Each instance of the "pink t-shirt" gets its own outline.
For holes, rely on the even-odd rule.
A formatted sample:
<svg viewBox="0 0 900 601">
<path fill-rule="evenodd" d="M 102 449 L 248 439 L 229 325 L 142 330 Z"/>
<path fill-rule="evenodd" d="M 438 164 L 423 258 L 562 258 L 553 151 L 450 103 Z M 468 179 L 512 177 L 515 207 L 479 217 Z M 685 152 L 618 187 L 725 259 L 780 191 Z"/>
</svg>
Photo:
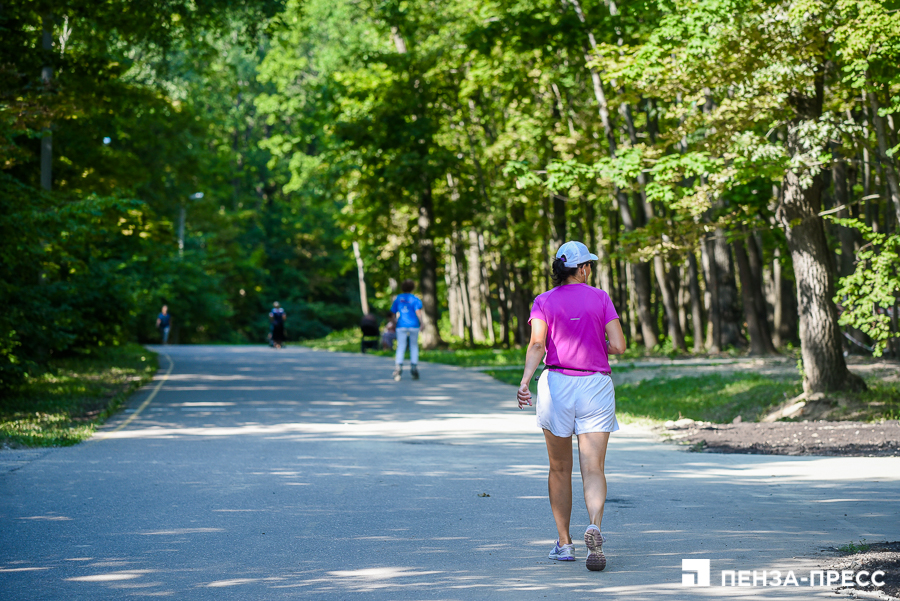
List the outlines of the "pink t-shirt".
<svg viewBox="0 0 900 601">
<path fill-rule="evenodd" d="M 604 291 L 585 284 L 569 284 L 556 287 L 538 296 L 534 301 L 529 320 L 540 319 L 548 324 L 546 364 L 604 373 L 611 373 L 607 350 L 605 327 L 609 322 L 619 317 L 608 294 Z M 553 370 L 571 376 L 588 376 L 587 371 Z"/>
</svg>

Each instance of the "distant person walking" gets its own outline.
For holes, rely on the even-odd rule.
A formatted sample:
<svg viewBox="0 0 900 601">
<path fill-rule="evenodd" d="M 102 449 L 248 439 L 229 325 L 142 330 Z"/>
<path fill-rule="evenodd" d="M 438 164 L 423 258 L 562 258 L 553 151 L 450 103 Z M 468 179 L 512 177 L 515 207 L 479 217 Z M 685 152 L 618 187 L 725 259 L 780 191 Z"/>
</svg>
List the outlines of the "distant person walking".
<svg viewBox="0 0 900 601">
<path fill-rule="evenodd" d="M 397 347 L 395 360 L 396 366 L 393 375 L 394 381 L 400 381 L 407 342 L 408 340 L 410 348 L 411 372 L 412 379 L 416 380 L 420 377 L 417 369 L 418 357 L 418 338 L 421 322 L 421 318 L 423 305 L 421 300 L 412 293 L 415 288 L 414 280 L 408 279 L 401 283 L 401 294 L 397 296 L 391 307 L 391 312 L 397 317 L 396 329 Z"/>
<path fill-rule="evenodd" d="M 277 301 L 273 303 L 273 308 L 269 314 L 269 318 L 272 328 L 271 336 L 274 347 L 281 350 L 285 337 L 285 324 L 287 317 L 284 309 L 280 307 L 279 303 Z"/>
<path fill-rule="evenodd" d="M 160 332 L 162 340 L 162 344 L 167 345 L 172 320 L 170 313 L 169 315 L 167 305 L 163 305 L 160 312 L 157 317 L 156 326 Z"/>
<path fill-rule="evenodd" d="M 569 531 L 572 507 L 573 432 L 577 437 L 579 460 L 585 500 L 590 523 L 584 535 L 587 551 L 586 568 L 597 572 L 606 568 L 606 558 L 601 549 L 605 539 L 600 530 L 607 492 L 605 473 L 605 457 L 610 433 L 619 429 L 615 414 L 615 395 L 608 355 L 624 353 L 626 346 L 618 315 L 607 292 L 588 285 L 595 257 L 583 243 L 570 241 L 560 247 L 552 264 L 554 288 L 535 299 L 529 319 L 532 330 L 524 372 L 517 395 L 519 409 L 531 405 L 530 380 L 543 358 L 546 365 L 539 379 L 536 404 L 537 424 L 543 429 L 549 458 L 548 490 L 551 507 L 559 537 L 548 558 L 563 561 L 574 561 L 574 546 Z"/>
<path fill-rule="evenodd" d="M 393 350 L 393 345 L 397 338 L 397 334 L 396 330 L 397 324 L 396 314 L 390 313 L 383 332 L 381 340 L 383 349 L 388 351 Z"/>
</svg>

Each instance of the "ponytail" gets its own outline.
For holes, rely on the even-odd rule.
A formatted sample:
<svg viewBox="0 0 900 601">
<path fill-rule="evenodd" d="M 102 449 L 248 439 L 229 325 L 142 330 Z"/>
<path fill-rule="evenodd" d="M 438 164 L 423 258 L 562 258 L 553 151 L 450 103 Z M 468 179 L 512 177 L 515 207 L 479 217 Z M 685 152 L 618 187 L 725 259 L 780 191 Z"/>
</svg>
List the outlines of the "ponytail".
<svg viewBox="0 0 900 601">
<path fill-rule="evenodd" d="M 563 259 L 558 258 L 554 258 L 552 265 L 552 278 L 553 286 L 556 287 L 565 283 L 569 277 L 574 276 L 578 271 L 578 267 L 566 267 Z"/>
</svg>

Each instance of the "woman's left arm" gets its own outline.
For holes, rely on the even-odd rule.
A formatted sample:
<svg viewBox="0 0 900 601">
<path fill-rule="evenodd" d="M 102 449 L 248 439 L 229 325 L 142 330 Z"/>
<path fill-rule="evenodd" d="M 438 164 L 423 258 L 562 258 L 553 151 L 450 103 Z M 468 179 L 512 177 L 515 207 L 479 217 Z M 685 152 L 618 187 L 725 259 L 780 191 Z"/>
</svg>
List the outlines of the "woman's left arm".
<svg viewBox="0 0 900 601">
<path fill-rule="evenodd" d="M 532 395 L 529 388 L 530 381 L 544 357 L 546 353 L 546 339 L 548 330 L 548 326 L 546 322 L 540 319 L 534 318 L 531 322 L 532 333 L 526 355 L 526 362 L 522 379 L 517 394 L 518 405 L 520 409 L 526 406 L 530 406 Z"/>
<path fill-rule="evenodd" d="M 608 343 L 608 354 L 623 354 L 627 347 L 623 331 L 621 325 L 619 318 L 609 321 L 605 327 L 606 336 Z"/>
</svg>

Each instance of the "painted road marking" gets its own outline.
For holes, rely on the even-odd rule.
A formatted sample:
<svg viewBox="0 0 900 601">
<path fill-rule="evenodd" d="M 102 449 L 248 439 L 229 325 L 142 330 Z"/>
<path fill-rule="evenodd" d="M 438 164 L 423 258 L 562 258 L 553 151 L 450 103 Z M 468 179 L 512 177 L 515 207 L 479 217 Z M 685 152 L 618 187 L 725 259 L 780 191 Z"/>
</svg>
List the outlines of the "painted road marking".
<svg viewBox="0 0 900 601">
<path fill-rule="evenodd" d="M 156 396 L 163 385 L 168 379 L 174 367 L 174 363 L 169 355 L 162 352 L 160 353 L 169 361 L 169 367 L 152 392 L 148 397 L 124 422 L 114 429 L 108 432 L 103 433 L 94 440 L 102 440 L 106 435 L 118 432 L 129 425 L 133 420 L 137 418 Z"/>
</svg>

